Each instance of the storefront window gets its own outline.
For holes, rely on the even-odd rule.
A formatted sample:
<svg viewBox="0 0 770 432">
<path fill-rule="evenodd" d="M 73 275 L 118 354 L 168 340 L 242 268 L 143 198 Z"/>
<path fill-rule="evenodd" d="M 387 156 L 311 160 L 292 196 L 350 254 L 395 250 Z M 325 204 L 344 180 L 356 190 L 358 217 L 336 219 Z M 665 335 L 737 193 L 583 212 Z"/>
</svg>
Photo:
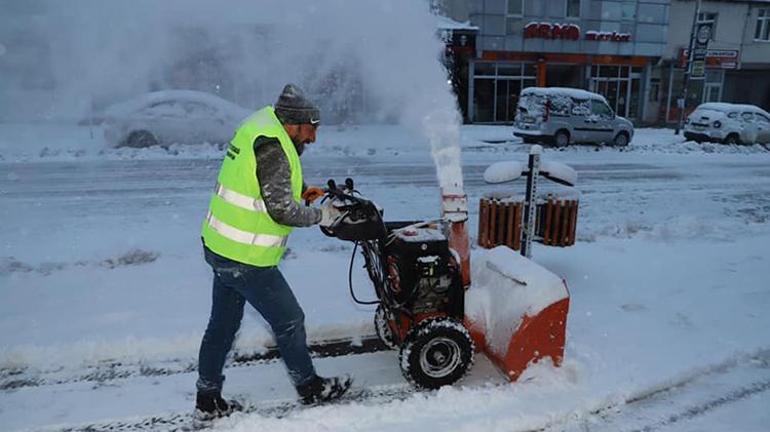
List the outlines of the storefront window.
<svg viewBox="0 0 770 432">
<path fill-rule="evenodd" d="M 483 76 L 495 76 L 495 63 L 475 63 L 475 75 L 478 76 L 482 75 Z"/>
<path fill-rule="evenodd" d="M 603 65 L 599 67 L 599 77 L 602 77 L 617 78 L 619 73 L 618 68 L 617 66 L 611 66 Z"/>
<path fill-rule="evenodd" d="M 636 69 L 629 66 L 600 65 L 591 67 L 591 90 L 604 96 L 612 109 L 619 115 L 632 118 L 637 117 L 640 100 L 640 73 L 636 73 Z"/>
<path fill-rule="evenodd" d="M 495 83 L 494 79 L 474 79 L 474 120 L 480 122 L 492 122 L 494 113 L 494 105 L 493 105 L 495 97 L 494 86 Z"/>
<path fill-rule="evenodd" d="M 513 64 L 498 65 L 498 75 L 505 76 L 517 76 L 521 75 L 521 65 L 517 63 Z"/>
<path fill-rule="evenodd" d="M 524 65 L 523 72 L 523 76 L 528 77 L 536 77 L 537 73 L 536 69 L 536 65 L 533 63 L 525 63 Z"/>
<path fill-rule="evenodd" d="M 474 67 L 472 121 L 484 123 L 493 122 L 512 122 L 516 114 L 519 95 L 523 88 L 535 86 L 534 68 L 532 63 L 515 63 L 501 62 L 499 63 L 476 63 Z M 529 77 L 527 73 L 533 74 Z"/>
</svg>

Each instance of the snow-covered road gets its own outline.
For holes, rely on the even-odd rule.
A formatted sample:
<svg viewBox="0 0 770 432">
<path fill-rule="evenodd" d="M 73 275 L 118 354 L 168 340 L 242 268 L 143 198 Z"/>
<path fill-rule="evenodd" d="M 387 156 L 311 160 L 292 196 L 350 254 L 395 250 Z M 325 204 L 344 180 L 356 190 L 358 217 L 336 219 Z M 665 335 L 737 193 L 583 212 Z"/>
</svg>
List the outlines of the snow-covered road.
<svg viewBox="0 0 770 432">
<path fill-rule="evenodd" d="M 767 416 L 755 408 L 769 403 L 768 391 L 758 391 L 674 423 L 665 420 L 694 406 L 768 379 L 765 356 L 753 361 L 770 343 L 766 311 L 770 303 L 768 276 L 770 233 L 770 153 L 760 147 L 699 146 L 676 139 L 670 131 L 640 130 L 628 151 L 588 147 L 546 152 L 543 157 L 567 163 L 577 170 L 581 204 L 576 247 L 562 249 L 535 246 L 535 260 L 568 280 L 572 294 L 566 363 L 563 368 L 535 367 L 518 386 L 498 386 L 501 377 L 482 359 L 463 386 L 373 406 L 364 403 L 302 411 L 280 419 L 257 415 L 240 416 L 218 426 L 223 430 L 307 430 L 312 428 L 367 430 L 421 430 L 429 425 L 451 430 L 634 430 L 653 425 L 655 430 L 720 430 L 727 418 L 747 430 L 759 430 Z M 192 405 L 195 353 L 207 316 L 210 276 L 200 257 L 199 226 L 219 164 L 217 148 L 103 152 L 71 136 L 72 150 L 15 152 L 0 134 L 0 215 L 6 223 L 0 226 L 0 424 L 9 430 L 94 424 L 185 411 Z M 323 183 L 328 177 L 357 179 L 357 188 L 384 207 L 387 220 L 433 218 L 438 212 L 438 189 L 428 149 L 401 130 L 383 127 L 321 130 L 319 142 L 302 157 L 308 183 Z M 311 338 L 370 333 L 371 310 L 353 306 L 346 293 L 349 246 L 321 236 L 315 229 L 296 230 L 283 268 L 305 309 Z M 466 190 L 474 207 L 483 193 L 502 190 L 523 191 L 523 182 L 493 186 L 482 183 L 482 171 L 494 161 L 525 158 L 528 146 L 509 141 L 504 127 L 467 127 L 463 129 L 463 165 Z M 293 395 L 279 363 L 230 367 L 226 392 L 255 402 Z M 393 351 L 318 361 L 321 372 L 351 371 L 363 386 L 403 386 Z M 637 404 L 623 404 L 652 389 L 676 383 L 727 362 L 739 363 L 740 377 L 723 379 L 725 386 L 707 383 L 659 402 L 666 410 L 635 411 Z M 242 354 L 261 350 L 270 340 L 255 312 L 247 313 L 237 348 Z M 365 296 L 372 291 L 360 272 L 355 279 L 356 291 Z M 471 234 L 476 232 L 477 209 L 472 207 Z M 166 367 L 175 374 L 152 373 Z"/>
</svg>

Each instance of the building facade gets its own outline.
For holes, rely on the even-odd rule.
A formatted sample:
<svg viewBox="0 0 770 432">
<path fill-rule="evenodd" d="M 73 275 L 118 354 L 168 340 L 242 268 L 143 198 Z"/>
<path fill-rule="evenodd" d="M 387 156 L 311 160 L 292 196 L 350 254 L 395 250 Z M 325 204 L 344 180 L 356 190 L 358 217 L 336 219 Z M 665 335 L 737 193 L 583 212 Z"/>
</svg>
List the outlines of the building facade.
<svg viewBox="0 0 770 432">
<path fill-rule="evenodd" d="M 469 121 L 476 123 L 511 122 L 515 115 L 519 92 L 526 86 L 556 86 L 582 88 L 604 95 L 616 113 L 634 120 L 642 120 L 656 115 L 647 104 L 652 87 L 650 81 L 654 68 L 666 53 L 670 0 L 470 0 L 467 10 L 470 23 L 479 28 L 476 45 L 476 58 L 469 63 L 467 112 Z"/>
<path fill-rule="evenodd" d="M 651 111 L 657 111 L 659 122 L 675 123 L 679 118 L 677 99 L 681 96 L 684 72 L 693 18 L 698 26 L 705 25 L 711 29 L 705 61 L 705 77 L 691 79 L 688 86 L 686 110 L 690 111 L 701 102 L 715 102 L 748 103 L 770 110 L 770 0 L 726 0 L 701 2 L 700 13 L 696 16 L 696 0 L 672 0 L 670 8 L 670 20 L 682 24 L 670 27 L 668 42 L 661 66 L 653 70 L 652 85 L 659 89 L 656 100 L 651 101 Z"/>
</svg>

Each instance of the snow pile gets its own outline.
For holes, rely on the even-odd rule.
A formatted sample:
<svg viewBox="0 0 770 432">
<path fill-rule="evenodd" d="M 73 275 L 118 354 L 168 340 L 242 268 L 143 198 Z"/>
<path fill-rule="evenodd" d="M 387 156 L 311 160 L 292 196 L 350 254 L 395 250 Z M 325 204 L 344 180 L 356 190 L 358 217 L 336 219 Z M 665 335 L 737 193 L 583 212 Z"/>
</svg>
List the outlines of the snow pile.
<svg viewBox="0 0 770 432">
<path fill-rule="evenodd" d="M 498 162 L 491 165 L 484 171 L 483 177 L 485 182 L 493 184 L 512 181 L 518 178 L 526 171 L 528 171 L 526 162 L 517 161 L 501 161 L 503 162 Z"/>
<path fill-rule="evenodd" d="M 557 276 L 543 267 L 522 256 L 517 252 L 505 246 L 499 246 L 486 252 L 474 254 L 472 262 L 472 286 L 466 293 L 466 315 L 469 320 L 482 326 L 489 348 L 497 354 L 504 356 L 507 351 L 510 339 L 519 326 L 524 315 L 533 316 L 552 304 L 569 296 L 564 282 Z"/>
<path fill-rule="evenodd" d="M 485 182 L 493 184 L 512 181 L 529 172 L 527 163 L 519 161 L 504 161 L 491 164 L 484 172 L 483 178 Z M 577 181 L 577 173 L 574 169 L 563 163 L 552 161 L 540 160 L 540 174 L 561 183 L 565 183 L 569 185 L 575 185 Z"/>
</svg>

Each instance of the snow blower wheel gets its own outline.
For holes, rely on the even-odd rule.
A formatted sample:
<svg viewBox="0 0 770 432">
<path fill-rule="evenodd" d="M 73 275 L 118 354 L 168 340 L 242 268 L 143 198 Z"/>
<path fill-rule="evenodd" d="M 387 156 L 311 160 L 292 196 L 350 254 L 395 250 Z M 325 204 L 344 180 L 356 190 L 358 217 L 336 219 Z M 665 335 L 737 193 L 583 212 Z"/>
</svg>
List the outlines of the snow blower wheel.
<svg viewBox="0 0 770 432">
<path fill-rule="evenodd" d="M 469 369 L 473 362 L 474 350 L 474 345 L 469 333 L 462 323 L 455 319 L 445 317 L 423 321 L 410 331 L 400 349 L 400 364 L 402 372 L 405 378 L 417 387 L 429 389 L 437 389 L 445 385 L 450 385 L 461 379 Z"/>
<path fill-rule="evenodd" d="M 382 343 L 390 349 L 397 349 L 398 345 L 395 340 L 393 333 L 389 325 L 385 310 L 380 304 L 376 310 L 374 318 L 374 325 L 377 336 Z"/>
</svg>

